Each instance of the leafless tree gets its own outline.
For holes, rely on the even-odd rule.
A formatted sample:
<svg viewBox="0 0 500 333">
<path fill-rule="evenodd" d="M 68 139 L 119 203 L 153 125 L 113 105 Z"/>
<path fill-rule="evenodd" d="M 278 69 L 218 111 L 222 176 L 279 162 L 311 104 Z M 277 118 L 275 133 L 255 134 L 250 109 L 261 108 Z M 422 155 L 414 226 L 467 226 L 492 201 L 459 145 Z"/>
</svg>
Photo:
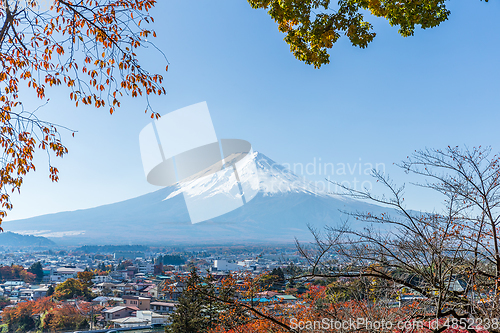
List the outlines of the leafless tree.
<svg viewBox="0 0 500 333">
<path fill-rule="evenodd" d="M 472 148 L 448 147 L 444 150 L 428 149 L 417 151 L 399 165 L 405 171 L 424 180 L 414 185 L 442 194 L 443 200 L 440 212 L 424 212 L 408 209 L 404 200 L 405 186 L 398 187 L 386 176 L 374 170 L 372 175 L 388 192 L 380 197 L 367 190 L 356 190 L 337 184 L 342 189 L 340 194 L 356 199 L 372 202 L 386 208 L 386 212 L 380 214 L 362 211 L 346 212 L 350 218 L 350 224 L 326 228 L 324 233 L 311 228 L 316 240 L 311 247 L 297 243 L 299 250 L 312 266 L 306 277 L 326 277 L 371 279 L 373 288 L 379 288 L 376 294 L 378 304 L 387 304 L 392 300 L 405 301 L 403 293 L 407 293 L 406 299 L 414 303 L 411 319 L 426 321 L 436 319 L 440 322 L 432 329 L 438 333 L 454 323 L 474 333 L 481 327 L 493 332 L 500 331 L 498 322 L 499 308 L 500 255 L 498 242 L 500 169 L 498 155 L 493 156 L 490 148 Z"/>
</svg>

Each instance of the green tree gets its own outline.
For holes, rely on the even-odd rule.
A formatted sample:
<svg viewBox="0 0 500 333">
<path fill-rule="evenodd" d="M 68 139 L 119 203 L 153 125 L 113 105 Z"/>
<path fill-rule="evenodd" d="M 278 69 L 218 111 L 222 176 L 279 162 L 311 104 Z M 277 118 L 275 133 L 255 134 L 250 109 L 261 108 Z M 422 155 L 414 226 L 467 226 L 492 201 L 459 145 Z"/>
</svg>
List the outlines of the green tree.
<svg viewBox="0 0 500 333">
<path fill-rule="evenodd" d="M 282 269 L 278 267 L 279 268 L 274 268 L 271 273 L 272 276 L 275 276 L 278 281 L 284 281 L 285 277 Z"/>
<path fill-rule="evenodd" d="M 46 296 L 48 297 L 53 295 L 55 291 L 54 285 L 50 285 L 48 288 Z"/>
<path fill-rule="evenodd" d="M 64 300 L 76 298 L 82 298 L 86 300 L 90 300 L 93 296 L 88 286 L 83 282 L 77 279 L 70 278 L 56 286 L 55 291 L 53 297 L 58 300 Z"/>
<path fill-rule="evenodd" d="M 252 7 L 267 9 L 269 14 L 278 24 L 278 30 L 286 34 L 284 39 L 290 46 L 291 51 L 297 59 L 313 65 L 317 68 L 329 62 L 329 51 L 342 35 L 346 36 L 355 47 L 366 48 L 376 35 L 371 24 L 365 18 L 366 14 L 384 18 L 393 26 L 397 26 L 400 34 L 404 37 L 412 36 L 417 26 L 423 29 L 436 27 L 448 19 L 450 12 L 446 6 L 446 0 L 395 1 L 391 0 L 338 0 L 336 8 L 331 8 L 334 4 L 329 0 L 247 0 Z"/>
<path fill-rule="evenodd" d="M 203 315 L 204 302 L 204 298 L 197 293 L 196 288 L 201 282 L 201 280 L 195 269 L 193 268 L 186 283 L 185 288 L 178 300 L 179 302 L 175 312 L 170 317 L 172 323 L 167 330 L 172 333 L 177 332 L 181 333 L 188 332 L 204 332 L 207 325 L 206 321 Z"/>
<path fill-rule="evenodd" d="M 185 264 L 186 260 L 185 258 L 180 255 L 163 255 L 165 256 L 160 255 L 155 261 L 156 264 L 171 265 L 180 265 Z"/>
<path fill-rule="evenodd" d="M 34 263 L 29 267 L 28 272 L 29 272 L 35 275 L 36 277 L 35 281 L 39 283 L 40 282 L 42 281 L 43 277 L 43 268 L 40 261 Z"/>
<path fill-rule="evenodd" d="M 93 285 L 92 279 L 93 279 L 95 275 L 93 272 L 89 272 L 83 271 L 85 272 L 78 272 L 77 275 L 77 279 L 85 286 L 89 288 Z"/>
<path fill-rule="evenodd" d="M 209 276 L 203 279 L 199 276 L 195 268 L 193 268 L 186 282 L 185 288 L 178 300 L 179 302 L 176 310 L 170 317 L 172 323 L 168 328 L 168 332 L 176 333 L 193 332 L 206 332 L 217 325 L 220 312 L 224 310 L 225 304 L 216 300 L 216 294 L 213 277 Z"/>
<path fill-rule="evenodd" d="M 283 272 L 281 268 L 274 268 L 271 272 L 271 273 L 263 275 L 260 279 L 260 283 L 261 287 L 265 289 L 276 290 L 280 290 L 284 289 L 285 285 L 285 277 Z"/>
</svg>

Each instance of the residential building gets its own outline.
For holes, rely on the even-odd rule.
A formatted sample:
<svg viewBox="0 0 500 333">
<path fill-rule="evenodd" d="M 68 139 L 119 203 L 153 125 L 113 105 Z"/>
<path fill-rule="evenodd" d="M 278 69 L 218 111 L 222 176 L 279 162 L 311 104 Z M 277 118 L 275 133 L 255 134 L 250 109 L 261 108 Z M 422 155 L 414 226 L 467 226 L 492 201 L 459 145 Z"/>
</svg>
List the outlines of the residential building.
<svg viewBox="0 0 500 333">
<path fill-rule="evenodd" d="M 142 319 L 147 321 L 149 325 L 156 324 L 166 324 L 168 321 L 168 317 L 169 316 L 165 315 L 158 314 L 152 311 L 137 311 L 136 316 L 138 319 Z"/>
<path fill-rule="evenodd" d="M 40 298 L 46 297 L 48 291 L 48 287 L 46 286 L 42 286 L 44 287 L 37 288 L 33 290 L 33 297 L 32 295 L 33 300 L 36 300 Z"/>
<path fill-rule="evenodd" d="M 104 317 L 105 321 L 113 321 L 111 320 L 122 318 L 129 317 L 133 316 L 134 313 L 139 310 L 137 307 L 127 306 L 116 306 L 114 307 L 113 307 L 102 310 L 102 313 Z"/>
<path fill-rule="evenodd" d="M 78 271 L 79 272 L 83 272 L 84 270 L 80 268 L 74 267 L 76 266 L 62 266 L 64 267 L 59 267 L 52 270 L 50 277 L 50 281 L 53 282 L 63 282 L 70 278 L 77 278 Z"/>
<path fill-rule="evenodd" d="M 149 323 L 147 319 L 134 317 L 124 317 L 126 318 L 122 318 L 111 320 L 111 321 L 114 325 L 115 328 L 126 328 L 139 327 L 143 327 L 149 325 Z"/>
<path fill-rule="evenodd" d="M 161 314 L 171 313 L 175 311 L 176 305 L 176 303 L 170 302 L 162 302 L 156 301 L 150 303 L 150 309 L 155 312 Z"/>
<path fill-rule="evenodd" d="M 123 301 L 125 306 L 131 306 L 139 308 L 139 310 L 150 310 L 150 303 L 151 299 L 145 297 L 128 295 L 124 295 L 123 297 L 122 295 Z"/>
</svg>

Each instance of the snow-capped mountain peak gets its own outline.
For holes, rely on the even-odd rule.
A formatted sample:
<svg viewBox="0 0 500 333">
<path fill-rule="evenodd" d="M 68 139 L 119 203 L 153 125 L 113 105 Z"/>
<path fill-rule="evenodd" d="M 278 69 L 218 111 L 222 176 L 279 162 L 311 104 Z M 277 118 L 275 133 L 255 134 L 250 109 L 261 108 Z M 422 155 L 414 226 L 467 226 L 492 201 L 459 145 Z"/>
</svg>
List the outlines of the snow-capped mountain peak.
<svg viewBox="0 0 500 333">
<path fill-rule="evenodd" d="M 302 193 L 311 194 L 319 196 L 330 196 L 330 195 L 318 189 L 314 184 L 295 174 L 287 168 L 282 165 L 277 163 L 263 154 L 256 151 L 251 153 L 248 157 L 244 159 L 238 177 L 234 177 L 233 167 L 225 168 L 226 172 L 223 171 L 215 173 L 206 170 L 202 176 L 176 185 L 176 189 L 164 199 L 167 200 L 178 195 L 183 193 L 191 197 L 202 195 L 207 196 L 212 196 L 223 193 L 227 194 L 231 193 L 234 188 L 238 186 L 238 182 L 248 184 L 253 190 L 261 193 L 265 196 L 270 196 L 278 194 L 295 193 Z M 248 167 L 251 163 L 255 164 L 256 168 L 252 168 Z"/>
</svg>

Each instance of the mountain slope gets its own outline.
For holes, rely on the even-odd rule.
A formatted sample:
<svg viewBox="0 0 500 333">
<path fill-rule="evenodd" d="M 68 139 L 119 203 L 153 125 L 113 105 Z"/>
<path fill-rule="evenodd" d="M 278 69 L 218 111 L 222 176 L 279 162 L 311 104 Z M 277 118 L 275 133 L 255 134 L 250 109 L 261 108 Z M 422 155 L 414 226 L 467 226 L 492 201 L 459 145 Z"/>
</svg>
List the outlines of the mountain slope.
<svg viewBox="0 0 500 333">
<path fill-rule="evenodd" d="M 51 247 L 56 245 L 54 242 L 44 237 L 40 237 L 29 235 L 22 235 L 7 231 L 7 232 L 0 233 L 0 246 L 5 247 Z"/>
<path fill-rule="evenodd" d="M 319 228 L 340 223 L 345 219 L 340 212 L 358 210 L 380 212 L 380 207 L 320 192 L 310 183 L 260 153 L 254 152 L 251 159 L 256 162 L 259 181 L 257 195 L 244 206 L 220 216 L 201 223 L 191 224 L 183 193 L 194 197 L 221 192 L 229 180 L 213 177 L 201 183 L 197 180 L 179 185 L 164 188 L 148 194 L 121 202 L 89 209 L 47 215 L 21 220 L 5 222 L 5 229 L 25 234 L 39 235 L 51 238 L 61 244 L 129 244 L 202 243 L 277 242 L 292 242 L 295 237 L 304 240 L 312 239 L 307 224 Z"/>
</svg>

